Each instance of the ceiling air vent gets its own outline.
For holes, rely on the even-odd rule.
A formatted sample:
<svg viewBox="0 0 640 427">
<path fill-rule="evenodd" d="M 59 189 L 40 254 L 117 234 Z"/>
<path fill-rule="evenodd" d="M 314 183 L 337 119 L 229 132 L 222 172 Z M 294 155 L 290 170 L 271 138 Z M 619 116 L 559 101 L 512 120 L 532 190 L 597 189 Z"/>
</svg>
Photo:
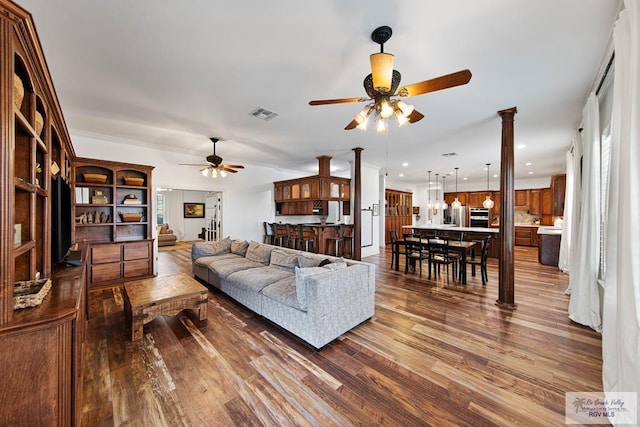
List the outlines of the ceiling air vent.
<svg viewBox="0 0 640 427">
<path fill-rule="evenodd" d="M 444 157 L 448 157 L 457 156 L 457 153 L 453 152 L 449 152 L 451 153 L 443 153 L 442 156 Z"/>
<path fill-rule="evenodd" d="M 261 119 L 267 121 L 274 118 L 278 116 L 278 114 L 263 108 L 259 107 L 249 113 L 251 115 L 259 119 Z"/>
</svg>

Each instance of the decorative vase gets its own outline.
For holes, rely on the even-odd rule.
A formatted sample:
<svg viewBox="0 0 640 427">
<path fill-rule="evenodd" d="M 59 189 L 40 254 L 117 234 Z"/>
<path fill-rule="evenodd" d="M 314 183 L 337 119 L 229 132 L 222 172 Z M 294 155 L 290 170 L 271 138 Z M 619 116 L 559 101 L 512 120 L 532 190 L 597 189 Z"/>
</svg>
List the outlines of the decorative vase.
<svg viewBox="0 0 640 427">
<path fill-rule="evenodd" d="M 35 111 L 35 127 L 36 133 L 39 137 L 40 136 L 44 125 L 44 119 L 42 115 L 39 111 Z"/>
</svg>

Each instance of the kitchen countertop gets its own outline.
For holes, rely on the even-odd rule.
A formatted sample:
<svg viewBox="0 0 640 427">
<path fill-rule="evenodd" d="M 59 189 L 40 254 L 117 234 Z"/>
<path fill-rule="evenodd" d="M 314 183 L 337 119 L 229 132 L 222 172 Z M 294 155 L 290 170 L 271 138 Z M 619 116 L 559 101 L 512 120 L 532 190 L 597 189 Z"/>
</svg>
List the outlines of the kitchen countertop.
<svg viewBox="0 0 640 427">
<path fill-rule="evenodd" d="M 562 228 L 560 227 L 546 226 L 539 226 L 537 234 L 552 235 L 561 235 L 562 233 Z"/>
</svg>

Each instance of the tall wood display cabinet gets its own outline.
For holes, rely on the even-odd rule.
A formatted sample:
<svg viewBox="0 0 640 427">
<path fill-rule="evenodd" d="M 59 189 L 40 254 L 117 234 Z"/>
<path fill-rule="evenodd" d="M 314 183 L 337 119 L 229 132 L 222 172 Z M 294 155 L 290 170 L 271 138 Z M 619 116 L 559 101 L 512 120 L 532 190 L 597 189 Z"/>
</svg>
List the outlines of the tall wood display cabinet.
<svg viewBox="0 0 640 427">
<path fill-rule="evenodd" d="M 81 412 L 82 358 L 86 319 L 85 268 L 52 269 L 52 239 L 51 223 L 53 178 L 71 185 L 71 165 L 75 156 L 31 15 L 10 0 L 0 0 L 0 379 L 0 425 L 79 425 Z M 39 306 L 14 310 L 14 282 L 32 280 L 38 277 L 51 279 L 52 288 Z"/>
</svg>

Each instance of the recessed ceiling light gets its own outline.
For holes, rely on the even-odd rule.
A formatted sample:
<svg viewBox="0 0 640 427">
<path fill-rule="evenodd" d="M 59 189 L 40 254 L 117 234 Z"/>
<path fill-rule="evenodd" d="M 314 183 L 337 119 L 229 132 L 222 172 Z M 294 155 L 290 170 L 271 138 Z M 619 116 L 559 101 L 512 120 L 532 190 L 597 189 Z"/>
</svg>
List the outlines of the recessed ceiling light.
<svg viewBox="0 0 640 427">
<path fill-rule="evenodd" d="M 403 162 L 402 165 L 403 167 L 407 167 L 408 166 L 408 162 Z"/>
<path fill-rule="evenodd" d="M 469 179 L 466 177 L 464 177 L 463 180 L 465 180 L 465 181 Z"/>
<path fill-rule="evenodd" d="M 519 144 L 518 146 L 517 144 L 517 149 L 521 149 L 526 148 L 526 144 Z"/>
<path fill-rule="evenodd" d="M 499 175 L 495 174 L 494 173 L 493 178 L 497 178 L 498 176 Z"/>
<path fill-rule="evenodd" d="M 525 164 L 526 166 L 530 166 L 533 164 L 530 162 L 526 162 Z"/>
<path fill-rule="evenodd" d="M 533 171 L 529 171 L 528 174 L 531 175 L 535 173 Z"/>
<path fill-rule="evenodd" d="M 405 174 L 401 173 L 397 176 L 402 177 L 404 177 L 404 175 Z"/>
</svg>

